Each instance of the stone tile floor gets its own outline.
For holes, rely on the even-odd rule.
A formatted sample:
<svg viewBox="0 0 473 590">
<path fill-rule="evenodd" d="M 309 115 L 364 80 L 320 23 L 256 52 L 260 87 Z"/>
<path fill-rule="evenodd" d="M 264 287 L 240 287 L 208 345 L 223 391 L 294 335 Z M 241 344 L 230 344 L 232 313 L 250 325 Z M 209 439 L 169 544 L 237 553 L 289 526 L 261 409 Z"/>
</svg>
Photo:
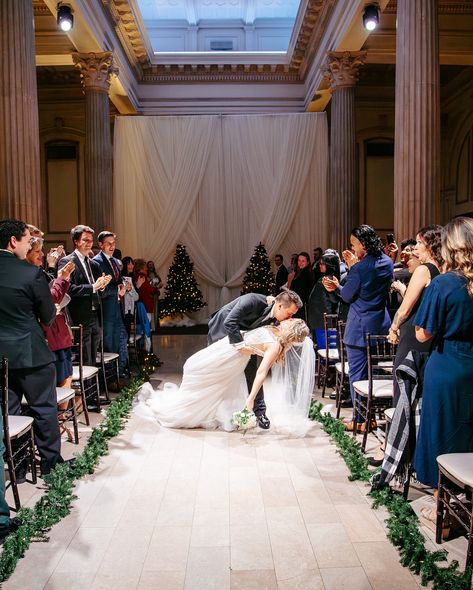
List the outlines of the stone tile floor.
<svg viewBox="0 0 473 590">
<path fill-rule="evenodd" d="M 419 587 L 418 580 L 399 564 L 397 552 L 386 538 L 383 510 L 371 510 L 366 485 L 348 481 L 346 466 L 327 437 L 316 423 L 305 439 L 292 438 L 273 431 L 253 431 L 246 434 L 215 431 L 162 429 L 154 421 L 133 416 L 124 431 L 110 443 L 110 454 L 104 458 L 95 473 L 78 484 L 72 513 L 51 530 L 49 543 L 33 543 L 11 578 L 4 585 L 5 590 L 81 589 L 236 590 L 339 590 L 343 589 L 406 590 Z M 159 371 L 159 379 L 179 382 L 183 360 L 205 344 L 205 336 L 156 336 L 156 348 L 165 364 Z M 41 485 L 23 484 L 20 491 L 25 505 L 32 505 L 42 495 Z M 464 538 L 444 545 L 462 560 Z M 424 493 L 413 488 L 414 506 L 422 505 L 427 501 Z M 64 457 L 72 456 L 78 447 L 64 443 Z M 434 548 L 433 533 L 427 531 L 428 543 Z M 84 429 L 81 447 L 85 444 L 88 429 Z"/>
</svg>

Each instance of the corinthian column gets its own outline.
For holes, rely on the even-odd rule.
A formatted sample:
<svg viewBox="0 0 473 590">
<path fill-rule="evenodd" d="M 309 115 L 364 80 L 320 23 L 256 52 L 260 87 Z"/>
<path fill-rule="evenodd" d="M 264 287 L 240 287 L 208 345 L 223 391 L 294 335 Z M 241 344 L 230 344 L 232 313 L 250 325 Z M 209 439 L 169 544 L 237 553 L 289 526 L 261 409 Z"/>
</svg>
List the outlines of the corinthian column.
<svg viewBox="0 0 473 590">
<path fill-rule="evenodd" d="M 360 68 L 366 57 L 366 52 L 328 52 L 326 77 L 330 80 L 332 92 L 330 126 L 329 201 L 328 208 L 329 214 L 330 246 L 337 248 L 341 252 L 346 247 L 351 229 L 358 223 L 358 197 L 356 165 L 355 109 L 354 94 Z"/>
<path fill-rule="evenodd" d="M 108 95 L 111 76 L 118 73 L 118 69 L 113 65 L 113 57 L 111 51 L 101 53 L 76 53 L 72 55 L 75 65 L 80 69 L 86 102 L 86 134 L 85 157 L 86 191 L 86 217 L 84 221 L 98 231 L 108 228 L 110 224 L 112 208 L 112 147 L 110 125 L 110 112 Z"/>
<path fill-rule="evenodd" d="M 33 10 L 32 1 L 0 0 L 0 21 L 2 29 L 0 35 L 0 218 L 14 217 L 41 226 L 41 198 L 38 109 L 35 58 L 35 46 L 33 24 Z"/>
<path fill-rule="evenodd" d="M 395 126 L 394 211 L 395 234 L 398 241 L 408 237 L 414 237 L 417 230 L 422 226 L 436 222 L 439 196 L 440 110 L 437 0 L 398 0 L 397 5 Z"/>
</svg>

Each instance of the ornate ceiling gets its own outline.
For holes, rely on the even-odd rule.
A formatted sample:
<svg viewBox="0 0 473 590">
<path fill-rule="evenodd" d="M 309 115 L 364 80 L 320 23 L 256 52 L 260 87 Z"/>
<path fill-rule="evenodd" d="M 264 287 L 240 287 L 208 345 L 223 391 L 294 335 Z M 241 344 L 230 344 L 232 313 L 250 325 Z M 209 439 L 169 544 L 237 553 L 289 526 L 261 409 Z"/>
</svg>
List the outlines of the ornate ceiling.
<svg viewBox="0 0 473 590">
<path fill-rule="evenodd" d="M 39 76 L 41 84 L 53 78 L 55 70 L 63 82 L 72 81 L 65 66 L 72 67 L 71 52 L 112 51 L 117 57 L 120 73 L 111 101 L 126 99 L 136 112 L 163 112 L 178 113 L 189 112 L 190 105 L 199 112 L 228 112 L 281 110 L 288 111 L 307 110 L 323 110 L 330 98 L 327 81 L 323 77 L 324 65 L 328 51 L 367 51 L 367 64 L 394 64 L 396 52 L 396 0 L 378 0 L 382 12 L 379 29 L 368 35 L 361 25 L 361 15 L 367 0 L 302 0 L 288 52 L 277 57 L 254 53 L 235 59 L 231 52 L 209 52 L 205 55 L 193 54 L 191 61 L 183 54 L 176 53 L 165 60 L 154 52 L 147 36 L 142 34 L 143 24 L 135 0 L 69 0 L 75 15 L 75 27 L 69 36 L 58 30 L 55 21 L 56 0 L 33 0 L 35 12 L 37 64 L 47 67 Z M 462 2 L 439 0 L 440 63 L 451 66 L 473 66 L 473 0 Z M 254 3 L 258 0 L 194 0 L 208 7 L 213 2 Z M 361 82 L 369 85 L 383 82 L 382 78 L 367 72 Z M 183 0 L 148 0 L 155 3 L 185 2 Z M 315 96 L 324 98 L 321 102 L 312 102 Z"/>
<path fill-rule="evenodd" d="M 231 54 L 222 56 L 219 63 L 211 64 L 185 63 L 167 64 L 153 64 L 140 31 L 129 0 L 101 0 L 104 8 L 114 23 L 115 28 L 123 40 L 127 55 L 141 81 L 146 83 L 199 81 L 204 82 L 226 81 L 233 82 L 272 82 L 297 83 L 303 81 L 305 69 L 303 66 L 309 47 L 315 44 L 330 16 L 335 0 L 308 0 L 302 15 L 300 26 L 289 63 L 249 63 L 241 64 L 231 63 Z"/>
</svg>

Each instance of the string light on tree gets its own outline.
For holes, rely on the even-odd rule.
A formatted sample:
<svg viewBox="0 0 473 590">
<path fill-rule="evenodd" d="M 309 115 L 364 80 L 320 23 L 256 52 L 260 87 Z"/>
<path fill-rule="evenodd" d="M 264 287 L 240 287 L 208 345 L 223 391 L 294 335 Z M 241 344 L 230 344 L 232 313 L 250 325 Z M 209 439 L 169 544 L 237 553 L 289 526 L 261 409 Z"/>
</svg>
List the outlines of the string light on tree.
<svg viewBox="0 0 473 590">
<path fill-rule="evenodd" d="M 275 280 L 265 246 L 260 242 L 251 258 L 243 280 L 243 288 L 240 294 L 253 293 L 258 293 L 266 295 L 271 295 L 275 293 Z"/>
<path fill-rule="evenodd" d="M 185 247 L 181 244 L 177 244 L 173 261 L 169 269 L 165 291 L 165 296 L 160 308 L 160 318 L 168 316 L 174 317 L 189 312 L 194 312 L 199 310 L 207 304 L 203 300 L 203 296 L 194 275 L 194 265 L 189 256 Z"/>
</svg>

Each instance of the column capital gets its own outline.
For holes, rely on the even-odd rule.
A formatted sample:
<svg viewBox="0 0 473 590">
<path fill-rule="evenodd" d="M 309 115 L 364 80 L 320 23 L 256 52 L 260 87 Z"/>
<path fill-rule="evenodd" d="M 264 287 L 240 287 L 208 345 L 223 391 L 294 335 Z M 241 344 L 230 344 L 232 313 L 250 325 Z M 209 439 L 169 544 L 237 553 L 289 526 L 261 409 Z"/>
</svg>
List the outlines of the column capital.
<svg viewBox="0 0 473 590">
<path fill-rule="evenodd" d="M 91 52 L 89 53 L 73 53 L 72 56 L 74 64 L 80 71 L 81 79 L 84 90 L 92 90 L 100 92 L 108 93 L 110 86 L 110 80 L 112 75 L 118 75 L 118 69 L 114 64 L 112 52 Z"/>
<path fill-rule="evenodd" d="M 367 51 L 352 52 L 346 51 L 344 52 L 327 52 L 326 68 L 327 68 L 323 76 L 329 80 L 332 91 L 344 88 L 351 88 L 355 86 L 358 80 L 359 74 L 359 68 L 365 63 Z"/>
</svg>

